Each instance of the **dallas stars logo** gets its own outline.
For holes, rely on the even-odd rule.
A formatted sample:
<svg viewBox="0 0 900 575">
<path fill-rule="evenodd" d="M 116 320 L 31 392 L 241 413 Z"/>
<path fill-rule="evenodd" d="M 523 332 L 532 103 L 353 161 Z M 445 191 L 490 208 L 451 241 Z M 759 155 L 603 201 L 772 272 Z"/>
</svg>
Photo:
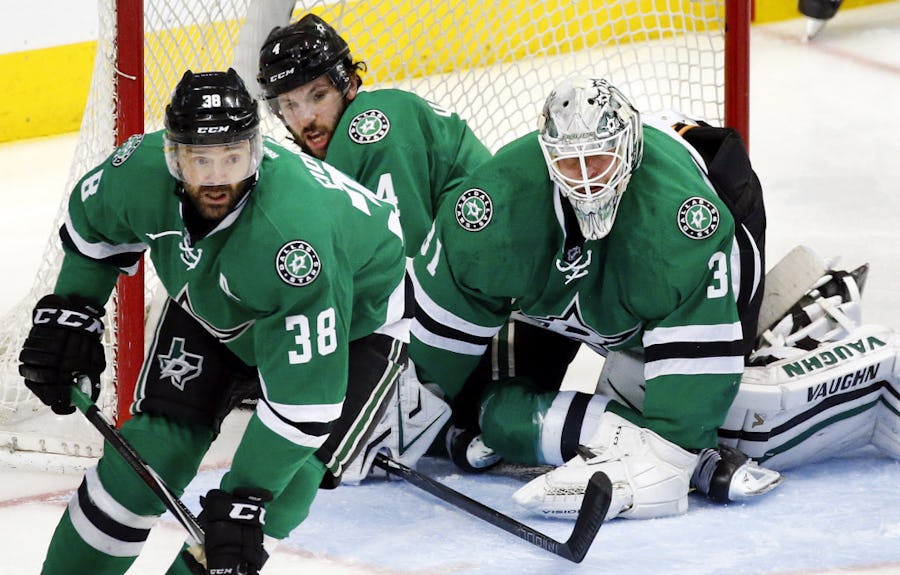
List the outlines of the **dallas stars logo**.
<svg viewBox="0 0 900 575">
<path fill-rule="evenodd" d="M 469 189 L 463 193 L 457 201 L 455 207 L 456 218 L 459 225 L 468 231 L 479 231 L 488 225 L 492 218 L 493 212 L 493 208 L 491 199 L 483 190 L 477 189 Z"/>
<path fill-rule="evenodd" d="M 579 294 L 576 293 L 574 297 L 559 315 L 537 316 L 526 315 L 521 312 L 514 313 L 515 318 L 582 342 L 601 353 L 605 354 L 609 347 L 621 345 L 639 333 L 641 328 L 640 322 L 631 328 L 616 334 L 607 335 L 599 332 L 586 322 L 582 311 L 580 307 Z"/>
<path fill-rule="evenodd" d="M 143 134 L 135 134 L 130 137 L 120 146 L 116 149 L 111 160 L 111 164 L 115 167 L 122 165 L 132 154 L 138 147 L 142 141 L 143 137 Z"/>
<path fill-rule="evenodd" d="M 304 286 L 313 282 L 321 271 L 321 262 L 317 254 L 310 244 L 301 240 L 294 240 L 283 245 L 279 250 L 276 256 L 276 271 L 281 279 L 287 284 L 297 286 Z"/>
<path fill-rule="evenodd" d="M 680 206 L 678 214 L 678 227 L 684 235 L 692 239 L 703 239 L 712 235 L 718 228 L 720 217 L 718 210 L 712 203 L 702 198 L 694 196 L 688 199 Z"/>
<path fill-rule="evenodd" d="M 390 128 L 390 123 L 386 115 L 378 110 L 372 109 L 359 114 L 352 119 L 349 126 L 348 131 L 350 138 L 355 142 L 361 144 L 366 144 L 376 142 L 384 138 L 387 134 Z"/>
<path fill-rule="evenodd" d="M 184 392 L 185 383 L 195 378 L 202 373 L 203 356 L 186 352 L 184 348 L 185 342 L 183 338 L 174 337 L 167 355 L 159 354 L 157 357 L 160 369 L 160 379 L 170 378 L 173 386 Z"/>
</svg>

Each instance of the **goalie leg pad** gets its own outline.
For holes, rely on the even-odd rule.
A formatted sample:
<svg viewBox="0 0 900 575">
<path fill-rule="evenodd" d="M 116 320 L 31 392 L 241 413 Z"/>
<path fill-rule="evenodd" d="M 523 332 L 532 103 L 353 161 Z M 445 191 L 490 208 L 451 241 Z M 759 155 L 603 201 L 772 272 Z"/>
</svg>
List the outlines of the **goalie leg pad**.
<svg viewBox="0 0 900 575">
<path fill-rule="evenodd" d="M 598 471 L 603 471 L 613 484 L 612 502 L 605 519 L 611 519 L 618 516 L 643 519 L 681 514 L 687 511 L 690 476 L 697 462 L 697 455 L 682 449 L 651 431 L 637 426 L 611 412 L 606 412 L 595 435 L 581 453 L 564 465 L 536 478 L 518 490 L 513 496 L 515 501 L 531 511 L 546 516 L 576 518 L 588 481 Z"/>
<path fill-rule="evenodd" d="M 436 386 L 419 382 L 411 361 L 406 370 L 400 375 L 396 389 L 392 393 L 383 416 L 372 433 L 368 444 L 362 449 L 357 457 L 346 466 L 341 478 L 343 483 L 357 484 L 368 475 L 384 477 L 387 473 L 372 466 L 377 453 L 384 453 L 403 465 L 413 468 L 435 439 L 451 416 L 451 407 L 438 395 L 440 391 Z"/>
<path fill-rule="evenodd" d="M 894 375 L 882 391 L 881 404 L 877 407 L 876 423 L 871 442 L 887 455 L 896 458 L 900 458 L 900 356 L 895 362 Z"/>
<path fill-rule="evenodd" d="M 746 368 L 736 397 L 719 433 L 721 443 L 735 447 L 767 467 L 780 470 L 827 459 L 872 443 L 877 418 L 881 422 L 882 409 L 893 388 L 897 335 L 889 328 L 873 325 L 858 327 L 844 339 L 820 345 L 811 351 L 786 347 L 788 357 L 765 365 Z M 886 426 L 878 429 L 890 430 L 890 420 L 885 418 Z"/>
</svg>

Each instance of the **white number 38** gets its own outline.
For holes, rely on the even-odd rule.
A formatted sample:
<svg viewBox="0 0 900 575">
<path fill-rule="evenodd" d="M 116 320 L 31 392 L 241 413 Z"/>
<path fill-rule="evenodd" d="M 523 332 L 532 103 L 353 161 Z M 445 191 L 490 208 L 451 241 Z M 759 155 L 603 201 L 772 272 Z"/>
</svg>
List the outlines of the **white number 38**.
<svg viewBox="0 0 900 575">
<path fill-rule="evenodd" d="M 312 360 L 314 353 L 324 356 L 334 352 L 337 348 L 338 341 L 336 329 L 335 312 L 333 308 L 329 307 L 318 314 L 316 318 L 315 334 L 311 331 L 309 318 L 304 314 L 292 315 L 285 318 L 285 327 L 287 331 L 294 333 L 294 342 L 299 349 L 288 351 L 289 364 L 303 364 Z"/>
</svg>

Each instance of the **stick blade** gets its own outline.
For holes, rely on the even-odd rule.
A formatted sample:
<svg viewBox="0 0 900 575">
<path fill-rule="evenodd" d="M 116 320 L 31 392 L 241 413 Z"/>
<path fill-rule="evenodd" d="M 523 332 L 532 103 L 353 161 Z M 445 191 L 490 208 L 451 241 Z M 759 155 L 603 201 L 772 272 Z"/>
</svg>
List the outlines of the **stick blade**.
<svg viewBox="0 0 900 575">
<path fill-rule="evenodd" d="M 612 485 L 607 475 L 602 472 L 596 472 L 589 480 L 578 516 L 571 535 L 565 544 L 567 550 L 566 558 L 579 564 L 586 555 L 604 521 L 610 505 L 612 496 Z"/>
</svg>

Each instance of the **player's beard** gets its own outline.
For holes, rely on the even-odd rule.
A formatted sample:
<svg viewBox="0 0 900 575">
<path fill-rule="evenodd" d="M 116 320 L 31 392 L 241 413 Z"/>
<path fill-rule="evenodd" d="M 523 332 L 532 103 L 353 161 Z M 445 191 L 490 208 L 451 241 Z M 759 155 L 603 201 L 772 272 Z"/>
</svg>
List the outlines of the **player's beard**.
<svg viewBox="0 0 900 575">
<path fill-rule="evenodd" d="M 247 184 L 243 181 L 234 184 L 211 186 L 201 186 L 192 190 L 185 190 L 198 213 L 203 219 L 211 221 L 218 221 L 222 219 L 235 207 L 247 190 Z"/>
<path fill-rule="evenodd" d="M 289 128 L 293 141 L 300 147 L 302 151 L 320 160 L 324 160 L 326 156 L 328 147 L 333 137 L 336 128 L 343 114 L 351 102 L 345 95 L 342 100 L 342 105 L 331 120 L 329 125 L 318 122 L 309 126 L 304 127 L 299 133 L 290 127 Z"/>
<path fill-rule="evenodd" d="M 327 148 L 333 135 L 334 130 L 317 124 L 303 129 L 299 134 L 291 129 L 292 140 L 300 147 L 303 152 L 324 161 L 327 152 Z"/>
</svg>

